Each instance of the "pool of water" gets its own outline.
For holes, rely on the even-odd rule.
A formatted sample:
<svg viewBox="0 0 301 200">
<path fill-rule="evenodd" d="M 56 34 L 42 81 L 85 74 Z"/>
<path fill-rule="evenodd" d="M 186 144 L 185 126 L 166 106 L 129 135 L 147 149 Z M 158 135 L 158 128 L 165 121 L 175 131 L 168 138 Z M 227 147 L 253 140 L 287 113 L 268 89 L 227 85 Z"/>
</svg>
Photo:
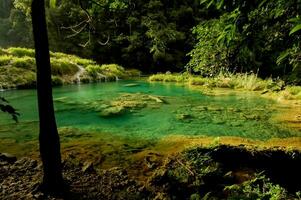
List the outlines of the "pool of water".
<svg viewBox="0 0 301 200">
<path fill-rule="evenodd" d="M 64 127 L 75 128 L 80 131 L 94 133 L 90 137 L 101 138 L 105 134 L 110 136 L 139 140 L 150 140 L 159 139 L 166 136 L 180 135 L 189 136 L 231 136 L 262 140 L 273 138 L 283 138 L 301 136 L 300 131 L 288 127 L 285 123 L 275 120 L 275 116 L 280 114 L 278 106 L 274 101 L 262 98 L 253 93 L 229 93 L 225 95 L 209 96 L 183 86 L 172 84 L 150 83 L 143 81 L 118 81 L 120 82 L 81 85 L 72 85 L 54 88 L 53 92 L 54 96 L 56 115 L 58 127 Z M 18 124 L 14 123 L 8 115 L 0 112 L 0 139 L 8 148 L 12 148 L 16 145 L 21 145 L 32 141 L 36 141 L 38 133 L 38 124 L 36 94 L 36 90 L 13 90 L 0 93 L 21 113 Z M 112 115 L 102 115 L 102 111 L 113 106 L 124 109 Z"/>
</svg>

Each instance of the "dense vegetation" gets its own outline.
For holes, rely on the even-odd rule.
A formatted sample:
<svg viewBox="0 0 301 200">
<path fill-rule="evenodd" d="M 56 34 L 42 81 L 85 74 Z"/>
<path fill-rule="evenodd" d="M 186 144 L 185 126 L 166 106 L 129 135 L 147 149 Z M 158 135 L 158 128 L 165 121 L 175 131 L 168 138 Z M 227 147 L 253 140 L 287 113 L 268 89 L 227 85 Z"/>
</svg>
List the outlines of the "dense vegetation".
<svg viewBox="0 0 301 200">
<path fill-rule="evenodd" d="M 84 1 L 63 0 L 59 1 L 51 1 L 47 13 L 51 50 L 75 54 L 91 58 L 100 63 L 116 63 L 129 68 L 138 68 L 145 72 L 182 71 L 186 69 L 190 72 L 207 76 L 213 76 L 222 72 L 254 72 L 263 78 L 272 76 L 273 78 L 280 77 L 289 83 L 300 84 L 301 76 L 300 58 L 301 52 L 300 48 L 301 8 L 300 0 L 228 1 L 210 0 L 168 1 L 164 0 L 134 1 L 117 0 L 113 1 Z M 32 46 L 29 14 L 30 12 L 29 6 L 30 0 L 3 0 L 0 4 L 1 21 L 0 34 L 6 37 L 1 37 L 0 46 Z"/>
<path fill-rule="evenodd" d="M 0 175 L 4 191 L 0 197 L 6 196 L 45 199 L 35 191 L 49 192 L 59 197 L 70 194 L 68 190 L 80 189 L 81 193 L 86 193 L 80 199 L 103 199 L 103 193 L 110 199 L 122 199 L 132 197 L 139 199 L 300 199 L 300 185 L 294 182 L 299 179 L 301 153 L 288 143 L 295 140 L 300 150 L 301 64 L 301 0 L 185 0 L 147 0 L 0 0 L 0 91 L 13 88 L 37 88 L 38 110 L 39 119 L 21 120 L 19 125 L 9 124 L 0 130 L 5 135 L 2 144 L 10 149 L 25 149 L 30 145 L 30 156 L 36 156 L 36 139 L 32 140 L 26 131 L 35 132 L 35 125 L 40 124 L 39 147 L 43 165 L 38 165 L 36 161 L 28 159 L 17 160 L 14 156 L 0 152 Z M 206 101 L 175 90 L 179 97 L 152 95 L 156 88 L 150 88 L 142 83 L 127 83 L 115 91 L 112 86 L 108 92 L 119 93 L 110 99 L 107 90 L 88 92 L 81 96 L 77 93 L 69 96 L 66 90 L 63 96 L 53 100 L 51 85 L 105 81 L 112 81 L 140 75 L 140 70 L 146 74 L 157 73 L 149 77 L 148 81 L 174 82 L 200 89 L 206 97 Z M 220 106 L 217 101 L 210 102 L 208 97 L 222 95 L 211 88 L 227 88 L 236 90 L 223 90 L 226 95 L 231 91 L 234 96 L 244 90 L 257 92 L 255 97 L 265 96 L 282 100 L 280 107 L 264 102 L 239 108 L 249 96 L 225 100 Z M 217 134 L 209 138 L 199 127 L 210 127 L 211 123 L 220 132 L 229 132 L 230 145 L 239 143 L 240 147 L 223 146 Z M 156 133 L 165 134 L 178 128 L 170 126 L 172 119 L 179 126 L 192 125 L 187 132 L 183 131 L 180 138 L 176 135 L 164 135 L 163 139 L 148 140 L 148 134 L 156 137 Z M 5 98 L 0 96 L 0 111 L 10 115 L 17 123 L 20 113 Z M 54 112 L 61 118 L 72 118 L 72 123 L 61 129 L 63 150 L 61 156 L 59 137 Z M 255 145 L 260 142 L 251 139 L 264 134 L 264 142 L 271 142 L 269 149 L 249 149 L 242 147 L 249 143 Z M 122 123 L 126 123 L 125 129 L 131 136 L 139 133 L 139 142 L 131 147 L 130 139 L 123 141 Z M 97 141 L 95 130 L 109 134 L 110 142 L 105 141 L 100 132 L 101 146 Z M 123 168 L 130 170 L 132 176 L 145 184 L 140 186 L 129 179 Z M 109 123 L 118 128 L 118 140 L 113 137 L 114 133 L 111 125 L 108 132 L 104 123 Z M 192 148 L 177 155 L 173 154 L 194 142 L 198 148 Z M 122 166 L 99 173 L 94 167 L 107 167 Z M 207 148 L 202 141 L 184 140 L 188 138 L 212 141 Z M 276 150 L 278 140 L 284 141 L 284 150 Z M 82 134 L 79 129 L 87 125 L 90 133 Z M 44 176 L 42 185 L 36 183 L 41 175 L 42 167 Z M 245 137 L 251 128 L 257 132 L 250 137 Z M 69 157 L 70 161 L 61 163 L 62 155 Z M 7 138 L 6 133 L 21 137 L 17 139 Z M 136 124 L 149 128 L 151 134 L 140 128 Z M 237 130 L 241 130 L 237 138 L 230 135 Z M 46 12 L 47 26 L 45 22 L 44 1 L 47 5 Z M 84 154 L 85 163 L 76 160 Z M 158 122 L 154 118 L 161 120 L 154 126 L 146 121 Z M 62 177 L 61 164 L 63 163 L 65 182 Z M 174 103 L 182 97 L 186 100 L 178 104 Z M 126 121 L 136 117 L 144 121 Z M 50 56 L 48 42 L 47 27 L 50 41 Z M 72 95 L 78 95 L 80 100 L 74 100 Z M 172 118 L 168 118 L 168 110 L 172 111 Z M 160 109 L 160 115 L 151 115 Z M 54 110 L 53 101 L 59 106 Z M 83 126 L 73 130 L 76 124 Z M 174 138 L 182 141 L 172 143 Z M 280 123 L 275 128 L 271 123 Z M 79 154 L 75 148 L 82 149 Z M 15 181 L 24 183 L 15 185 Z M 137 89 L 140 85 L 143 92 Z M 145 113 L 139 111 L 148 109 Z"/>
<path fill-rule="evenodd" d="M 277 99 L 297 100 L 301 100 L 301 86 L 291 85 L 286 85 L 281 79 L 277 79 L 273 80 L 272 78 L 263 79 L 259 78 L 257 74 L 251 73 L 252 74 L 244 73 L 235 73 L 237 74 L 229 73 L 223 73 L 221 72 L 213 77 L 201 77 L 197 75 L 192 75 L 187 73 L 179 74 L 174 74 L 168 73 L 164 74 L 160 73 L 150 76 L 148 80 L 152 82 L 173 82 L 178 83 L 185 84 L 189 86 L 193 86 L 202 87 L 203 90 L 214 88 L 225 88 L 238 90 L 249 91 L 257 91 L 262 94 L 266 94 L 270 95 L 272 93 L 276 94 Z"/>
<path fill-rule="evenodd" d="M 79 81 L 83 82 L 110 81 L 131 76 L 137 76 L 140 72 L 137 70 L 126 70 L 122 67 L 116 64 L 107 64 L 99 65 L 94 61 L 88 59 L 84 59 L 73 55 L 61 53 L 56 53 L 50 52 L 51 57 L 50 61 L 52 66 L 52 85 L 60 85 L 74 83 Z M 34 55 L 34 49 L 18 48 L 14 48 L 12 47 L 7 49 L 0 49 L 0 89 L 17 88 L 33 88 L 36 84 L 36 71 Z"/>
</svg>

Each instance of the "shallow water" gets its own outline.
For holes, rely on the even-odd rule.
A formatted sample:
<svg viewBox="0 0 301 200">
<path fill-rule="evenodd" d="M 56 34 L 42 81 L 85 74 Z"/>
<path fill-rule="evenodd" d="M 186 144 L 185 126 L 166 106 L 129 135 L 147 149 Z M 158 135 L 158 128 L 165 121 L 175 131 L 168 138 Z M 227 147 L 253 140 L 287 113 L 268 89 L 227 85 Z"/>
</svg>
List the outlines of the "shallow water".
<svg viewBox="0 0 301 200">
<path fill-rule="evenodd" d="M 246 138 L 262 140 L 273 138 L 283 138 L 301 136 L 300 131 L 289 128 L 286 124 L 275 120 L 275 116 L 279 113 L 278 106 L 274 101 L 262 98 L 253 93 L 233 94 L 214 96 L 207 96 L 198 91 L 191 90 L 185 87 L 172 84 L 150 83 L 142 81 L 118 81 L 120 82 L 79 85 L 73 85 L 55 88 L 53 91 L 54 95 L 56 115 L 58 126 L 75 128 L 79 131 L 94 133 L 88 137 L 91 142 L 94 137 L 100 139 L 107 137 L 111 140 L 118 138 L 123 138 L 134 141 L 154 141 L 163 137 L 175 135 L 198 136 L 236 136 Z M 6 149 L 8 150 L 18 148 L 28 149 L 37 138 L 38 133 L 36 94 L 35 90 L 15 90 L 0 93 L 22 114 L 17 125 L 6 115 L 0 112 L 0 140 L 2 144 L 0 150 Z M 99 115 L 102 109 L 123 97 L 121 103 L 126 99 L 126 95 L 139 98 L 144 95 L 159 98 L 165 102 L 161 103 L 150 98 L 142 107 L 128 108 L 118 114 L 106 117 Z M 79 135 L 73 138 L 75 140 L 79 138 L 86 140 Z M 126 86 L 130 83 L 136 83 L 137 85 Z M 63 137 L 62 144 L 66 141 Z"/>
</svg>

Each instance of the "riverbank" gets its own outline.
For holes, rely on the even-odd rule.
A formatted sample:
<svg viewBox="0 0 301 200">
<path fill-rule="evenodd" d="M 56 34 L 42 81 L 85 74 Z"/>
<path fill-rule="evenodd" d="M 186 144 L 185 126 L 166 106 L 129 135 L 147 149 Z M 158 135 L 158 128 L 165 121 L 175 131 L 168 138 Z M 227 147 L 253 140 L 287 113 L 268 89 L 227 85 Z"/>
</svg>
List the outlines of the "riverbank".
<svg viewBox="0 0 301 200">
<path fill-rule="evenodd" d="M 66 199 L 158 199 L 255 199 L 300 199 L 300 174 L 301 152 L 294 150 L 283 150 L 275 148 L 258 150 L 253 148 L 247 148 L 241 145 L 236 147 L 225 145 L 219 145 L 212 147 L 195 147 L 176 154 L 171 154 L 159 161 L 149 157 L 142 158 L 140 164 L 152 171 L 143 179 L 139 179 L 122 167 L 114 167 L 107 169 L 100 169 L 95 167 L 93 162 L 83 162 L 72 156 L 64 158 L 63 163 L 64 178 L 70 187 L 68 193 L 64 194 Z M 41 164 L 37 161 L 29 158 L 22 158 L 18 160 L 12 156 L 1 154 L 0 157 L 1 199 L 59 199 L 61 198 L 46 195 L 37 190 L 42 174 Z"/>
<path fill-rule="evenodd" d="M 210 91 L 215 92 L 211 90 L 217 88 L 226 89 L 230 89 L 241 92 L 246 91 L 254 91 L 262 95 L 266 96 L 270 96 L 275 99 L 275 98 L 286 100 L 301 100 L 301 86 L 294 86 L 286 85 L 282 80 L 278 79 L 274 80 L 270 78 L 265 80 L 261 79 L 255 74 L 222 74 L 222 73 L 217 76 L 208 78 L 194 75 L 186 74 L 175 74 L 168 73 L 164 74 L 156 74 L 152 75 L 147 79 L 151 82 L 173 82 L 186 85 L 192 88 L 194 87 L 201 89 L 206 93 L 206 92 L 210 94 Z"/>
<path fill-rule="evenodd" d="M 140 71 L 134 69 L 126 70 L 123 67 L 116 64 L 107 64 L 99 65 L 94 61 L 78 57 L 78 56 L 66 54 L 58 52 L 50 52 L 50 58 L 52 73 L 52 82 L 53 86 L 57 86 L 69 84 L 100 82 L 115 81 L 121 79 L 126 79 L 132 77 L 140 76 Z M 11 89 L 18 88 L 16 89 L 35 88 L 36 84 L 36 70 L 34 54 L 35 54 L 33 49 L 10 47 L 12 48 L 4 49 L 0 48 L 0 90 Z"/>
</svg>

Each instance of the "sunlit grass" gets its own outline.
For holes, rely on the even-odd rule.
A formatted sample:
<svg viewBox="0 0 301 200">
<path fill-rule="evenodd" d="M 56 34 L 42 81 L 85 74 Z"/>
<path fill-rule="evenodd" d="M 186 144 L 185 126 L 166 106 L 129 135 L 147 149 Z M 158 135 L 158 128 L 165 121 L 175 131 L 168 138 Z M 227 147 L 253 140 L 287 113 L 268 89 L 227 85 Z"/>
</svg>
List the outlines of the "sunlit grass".
<svg viewBox="0 0 301 200">
<path fill-rule="evenodd" d="M 273 90 L 277 90 L 281 88 L 284 83 L 281 81 L 273 81 L 271 78 L 263 80 L 253 73 L 247 74 L 249 73 L 241 74 L 225 74 L 221 73 L 214 77 L 203 77 L 194 75 L 180 74 L 157 74 L 149 76 L 149 81 L 173 82 L 182 82 L 194 86 L 202 86 L 222 88 L 241 89 L 251 91 Z"/>
</svg>

